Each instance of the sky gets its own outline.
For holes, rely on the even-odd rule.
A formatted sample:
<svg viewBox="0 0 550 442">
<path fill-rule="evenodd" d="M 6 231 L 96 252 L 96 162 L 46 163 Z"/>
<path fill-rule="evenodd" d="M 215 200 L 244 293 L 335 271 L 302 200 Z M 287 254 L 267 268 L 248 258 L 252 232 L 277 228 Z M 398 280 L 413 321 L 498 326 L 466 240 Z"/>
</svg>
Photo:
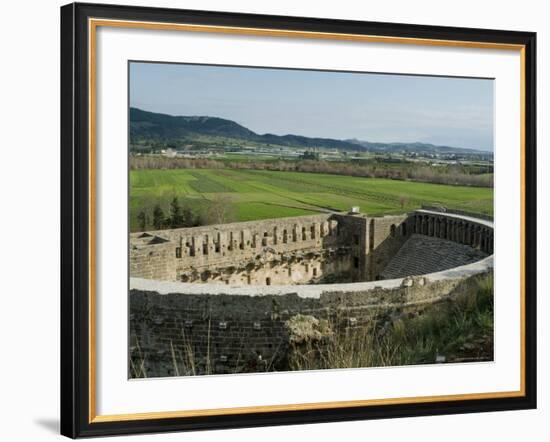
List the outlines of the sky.
<svg viewBox="0 0 550 442">
<path fill-rule="evenodd" d="M 174 115 L 219 117 L 232 120 L 259 134 L 270 133 L 280 135 L 290 134 L 339 139 L 355 138 L 373 142 L 421 142 L 489 151 L 493 151 L 494 81 L 490 79 L 459 78 L 259 68 L 132 62 L 130 66 L 130 106 L 149 111 Z"/>
</svg>

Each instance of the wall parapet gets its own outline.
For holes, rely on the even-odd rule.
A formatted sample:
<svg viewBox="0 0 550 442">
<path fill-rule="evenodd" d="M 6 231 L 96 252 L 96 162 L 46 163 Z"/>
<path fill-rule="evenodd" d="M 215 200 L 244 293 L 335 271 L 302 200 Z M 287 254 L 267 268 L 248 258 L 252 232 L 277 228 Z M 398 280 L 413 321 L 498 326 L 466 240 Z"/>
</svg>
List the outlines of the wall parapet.
<svg viewBox="0 0 550 442">
<path fill-rule="evenodd" d="M 486 220 L 491 222 L 495 219 L 492 215 L 475 212 L 460 210 L 458 209 L 448 208 L 444 206 L 436 205 L 432 205 L 422 204 L 421 209 L 429 211 L 436 212 L 451 214 L 460 215 Z"/>
<path fill-rule="evenodd" d="M 210 295 L 214 296 L 221 295 L 238 295 L 254 297 L 269 296 L 276 296 L 288 294 L 295 294 L 301 298 L 307 298 L 320 299 L 325 293 L 337 293 L 341 292 L 352 293 L 370 292 L 371 290 L 378 289 L 392 290 L 407 284 L 406 280 L 410 277 L 362 282 L 329 284 L 301 285 L 253 286 L 225 285 L 202 283 L 185 283 L 174 281 L 164 281 L 141 278 L 130 278 L 130 290 L 153 292 L 161 296 L 175 293 L 182 294 Z M 459 279 L 493 271 L 494 256 L 489 256 L 479 261 L 439 272 L 436 272 L 418 276 L 424 278 L 426 282 Z"/>
</svg>

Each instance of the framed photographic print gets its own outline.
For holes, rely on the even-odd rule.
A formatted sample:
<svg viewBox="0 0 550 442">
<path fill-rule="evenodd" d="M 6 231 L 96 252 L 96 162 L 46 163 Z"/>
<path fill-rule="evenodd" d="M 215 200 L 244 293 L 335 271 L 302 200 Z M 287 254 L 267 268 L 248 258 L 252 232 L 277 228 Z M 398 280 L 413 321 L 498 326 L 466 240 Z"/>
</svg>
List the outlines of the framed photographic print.
<svg viewBox="0 0 550 442">
<path fill-rule="evenodd" d="M 62 200 L 61 261 L 61 434 L 71 437 L 272 425 L 535 408 L 536 404 L 536 318 L 535 33 L 89 4 L 71 4 L 61 8 L 61 196 Z"/>
</svg>

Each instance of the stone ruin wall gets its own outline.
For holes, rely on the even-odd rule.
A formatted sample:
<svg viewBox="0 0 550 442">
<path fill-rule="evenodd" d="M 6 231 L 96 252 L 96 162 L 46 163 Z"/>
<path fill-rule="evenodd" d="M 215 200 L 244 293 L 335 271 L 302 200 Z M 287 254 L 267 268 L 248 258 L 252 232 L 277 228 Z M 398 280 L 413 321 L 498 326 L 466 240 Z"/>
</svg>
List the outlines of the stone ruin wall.
<svg viewBox="0 0 550 442">
<path fill-rule="evenodd" d="M 374 318 L 392 318 L 404 313 L 420 311 L 426 305 L 451 299 L 472 288 L 478 278 L 492 272 L 493 257 L 489 256 L 481 261 L 432 274 L 388 280 L 377 280 L 390 260 L 412 234 L 444 239 L 469 246 L 489 255 L 493 252 L 493 222 L 446 213 L 421 210 L 405 215 L 371 218 L 361 215 L 330 214 L 246 223 L 238 223 L 213 227 L 221 233 L 220 251 L 216 251 L 217 244 L 202 240 L 214 230 L 212 226 L 150 233 L 145 240 L 159 243 L 139 246 L 131 252 L 132 278 L 130 284 L 130 357 L 146 356 L 145 368 L 147 377 L 213 373 L 250 372 L 288 369 L 288 353 L 293 337 L 287 322 L 302 316 L 314 321 L 325 319 L 339 323 L 340 327 L 359 327 Z M 268 270 L 279 271 L 280 279 L 273 276 L 272 286 L 268 288 L 262 280 L 266 270 L 245 268 L 245 273 L 233 270 L 228 279 L 230 286 L 219 284 L 215 277 L 202 284 L 181 283 L 181 276 L 192 267 L 200 274 L 202 269 L 223 268 L 230 262 L 236 268 L 257 256 L 259 251 L 268 248 L 274 250 L 273 256 L 301 256 L 303 262 L 279 262 Z M 352 281 L 371 281 L 334 284 L 298 285 L 288 272 L 289 266 L 293 275 L 299 274 L 295 268 L 304 264 L 304 260 L 311 265 L 318 265 L 319 278 L 326 271 L 350 272 Z M 327 256 L 322 253 L 325 247 L 329 251 L 339 250 L 347 252 L 334 255 L 334 267 L 330 269 Z M 259 286 L 242 278 L 251 272 L 258 281 Z M 315 238 L 309 238 L 307 228 L 314 226 Z M 134 245 L 144 239 L 132 234 Z M 302 227 L 306 227 L 306 240 L 301 238 Z M 207 244 L 207 253 L 200 249 L 202 244 Z M 311 283 L 310 276 L 299 279 Z M 308 258 L 308 250 L 316 253 Z M 181 255 L 175 249 L 181 245 Z M 284 242 L 284 229 L 288 238 Z M 184 231 L 193 235 L 182 235 Z"/>
<path fill-rule="evenodd" d="M 130 273 L 132 277 L 183 282 L 222 283 L 229 285 L 276 285 L 368 281 L 377 280 L 391 259 L 413 233 L 444 239 L 476 248 L 488 254 L 492 253 L 493 233 L 486 221 L 463 216 L 420 210 L 409 214 L 379 217 L 337 213 L 189 228 L 175 229 L 132 234 L 130 238 Z"/>
<path fill-rule="evenodd" d="M 365 280 L 370 281 L 379 279 L 380 274 L 395 254 L 409 237 L 412 231 L 409 225 L 408 216 L 405 214 L 397 216 L 388 216 L 369 219 L 368 232 L 369 237 L 366 255 Z"/>
<path fill-rule="evenodd" d="M 351 269 L 353 249 L 343 241 L 338 217 L 329 214 L 311 216 L 168 230 L 150 233 L 150 237 L 138 238 L 144 234 L 132 235 L 132 243 L 138 245 L 130 253 L 131 276 L 153 279 L 189 282 L 210 282 L 245 285 L 296 284 L 322 280 L 328 274 L 342 278 L 352 279 L 358 275 L 351 275 Z M 159 244 L 146 244 L 158 237 Z M 145 240 L 143 245 L 138 243 L 140 239 Z"/>
<path fill-rule="evenodd" d="M 131 276 L 149 279 L 187 282 L 222 283 L 229 285 L 274 285 L 366 281 L 376 277 L 407 238 L 407 229 L 401 225 L 408 219 L 406 215 L 369 218 L 363 215 L 332 214 L 319 215 L 258 221 L 140 233 L 131 235 L 130 266 Z"/>
<path fill-rule="evenodd" d="M 315 324 L 326 319 L 331 327 L 343 330 L 364 326 L 375 317 L 378 324 L 386 324 L 404 315 L 417 314 L 428 305 L 453 299 L 475 288 L 477 279 L 492 272 L 492 256 L 484 260 L 464 267 L 430 275 L 374 282 L 309 286 L 263 287 L 260 293 L 247 292 L 248 287 L 229 287 L 212 284 L 201 285 L 209 292 L 200 293 L 195 285 L 179 283 L 162 283 L 150 288 L 147 280 L 137 279 L 132 281 L 130 309 L 130 355 L 138 365 L 143 357 L 146 377 L 158 377 L 200 374 L 273 371 L 289 370 L 288 358 L 292 342 L 303 338 L 294 334 L 288 323 L 303 319 L 313 325 L 306 339 L 320 339 Z M 314 291 L 303 291 L 306 287 Z"/>
</svg>

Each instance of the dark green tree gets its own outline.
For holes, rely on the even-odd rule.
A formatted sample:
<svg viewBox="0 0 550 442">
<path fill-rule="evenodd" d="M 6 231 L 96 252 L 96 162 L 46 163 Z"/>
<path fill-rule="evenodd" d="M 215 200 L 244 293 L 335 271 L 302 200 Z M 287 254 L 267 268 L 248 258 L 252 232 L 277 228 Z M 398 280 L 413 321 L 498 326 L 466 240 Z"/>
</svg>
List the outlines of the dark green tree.
<svg viewBox="0 0 550 442">
<path fill-rule="evenodd" d="M 163 211 L 159 204 L 156 204 L 153 211 L 153 225 L 156 230 L 159 230 L 163 228 L 165 220 L 164 212 Z"/>
<path fill-rule="evenodd" d="M 184 226 L 184 219 L 182 213 L 182 209 L 178 202 L 178 198 L 174 197 L 170 204 L 170 224 L 172 228 L 176 228 Z"/>
<path fill-rule="evenodd" d="M 145 231 L 149 222 L 149 218 L 148 215 L 145 210 L 141 210 L 138 214 L 137 217 L 141 231 Z"/>
<path fill-rule="evenodd" d="M 189 207 L 184 207 L 182 212 L 183 222 L 183 226 L 188 227 L 192 227 L 196 225 L 196 222 L 195 217 L 192 211 Z"/>
</svg>

